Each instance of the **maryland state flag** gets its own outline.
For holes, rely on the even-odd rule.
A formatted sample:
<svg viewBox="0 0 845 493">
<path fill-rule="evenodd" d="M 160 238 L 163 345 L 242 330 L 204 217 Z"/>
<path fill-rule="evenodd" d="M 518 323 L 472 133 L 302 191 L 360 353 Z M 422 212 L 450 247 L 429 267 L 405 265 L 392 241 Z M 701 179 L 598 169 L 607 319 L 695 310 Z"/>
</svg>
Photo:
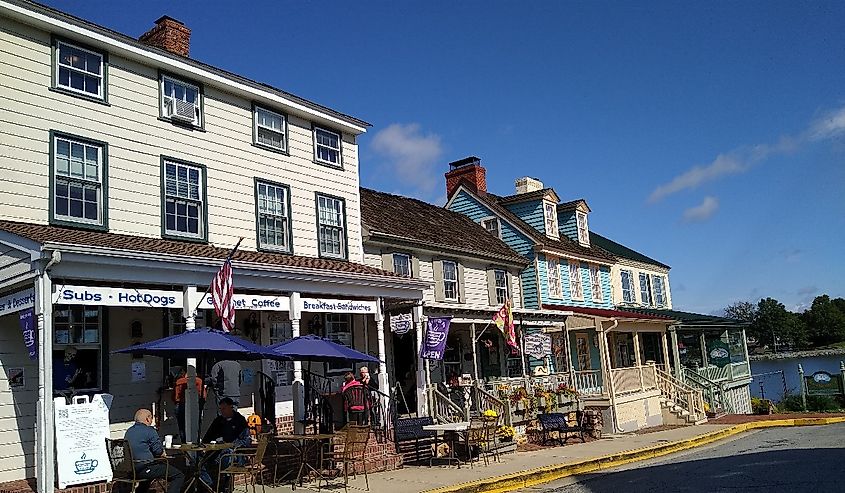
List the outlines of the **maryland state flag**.
<svg viewBox="0 0 845 493">
<path fill-rule="evenodd" d="M 494 315 L 492 319 L 496 326 L 501 330 L 508 345 L 517 350 L 517 347 L 513 314 L 510 300 L 507 300 L 501 308 Z"/>
</svg>

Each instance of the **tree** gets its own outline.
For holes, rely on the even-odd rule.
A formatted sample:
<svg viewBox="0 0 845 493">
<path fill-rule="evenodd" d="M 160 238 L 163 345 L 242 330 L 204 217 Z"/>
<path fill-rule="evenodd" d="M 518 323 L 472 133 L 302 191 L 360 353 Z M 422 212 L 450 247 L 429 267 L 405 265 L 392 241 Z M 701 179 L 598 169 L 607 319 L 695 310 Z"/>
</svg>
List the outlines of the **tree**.
<svg viewBox="0 0 845 493">
<path fill-rule="evenodd" d="M 757 307 L 752 303 L 748 301 L 739 301 L 731 304 L 724 309 L 724 317 L 732 319 L 752 323 L 757 313 Z"/>
<path fill-rule="evenodd" d="M 803 319 L 797 314 L 787 311 L 783 304 L 772 298 L 764 298 L 758 303 L 756 314 L 749 328 L 749 332 L 761 343 L 776 349 L 779 346 L 804 347 L 809 343 L 807 327 Z"/>
<path fill-rule="evenodd" d="M 815 298 L 810 309 L 805 314 L 805 319 L 809 329 L 810 338 L 814 346 L 821 346 L 839 342 L 845 340 L 845 314 L 839 307 L 843 305 L 841 298 L 836 300 L 831 300 L 828 295 L 823 295 Z"/>
</svg>

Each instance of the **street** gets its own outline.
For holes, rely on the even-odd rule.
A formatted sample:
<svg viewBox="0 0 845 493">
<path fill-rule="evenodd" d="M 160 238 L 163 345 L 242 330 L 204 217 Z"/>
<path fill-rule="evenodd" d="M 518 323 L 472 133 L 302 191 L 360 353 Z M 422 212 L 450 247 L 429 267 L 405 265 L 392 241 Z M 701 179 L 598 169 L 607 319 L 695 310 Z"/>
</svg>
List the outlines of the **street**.
<svg viewBox="0 0 845 493">
<path fill-rule="evenodd" d="M 713 492 L 845 492 L 845 481 L 841 476 L 842 464 L 845 459 L 845 423 L 822 426 L 767 429 L 738 435 L 727 441 L 659 458 L 618 467 L 604 472 L 577 476 L 522 490 L 528 492 L 560 493 Z"/>
</svg>

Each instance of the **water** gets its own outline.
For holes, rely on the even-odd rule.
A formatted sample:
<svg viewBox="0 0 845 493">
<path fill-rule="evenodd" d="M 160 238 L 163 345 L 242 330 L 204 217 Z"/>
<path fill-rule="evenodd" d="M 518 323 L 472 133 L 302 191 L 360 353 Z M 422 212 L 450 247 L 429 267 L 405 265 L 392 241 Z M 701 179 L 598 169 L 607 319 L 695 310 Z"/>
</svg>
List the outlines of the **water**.
<svg viewBox="0 0 845 493">
<path fill-rule="evenodd" d="M 832 356 L 819 356 L 756 361 L 751 361 L 751 368 L 753 379 L 750 389 L 752 397 L 763 397 L 777 402 L 783 398 L 785 376 L 787 392 L 798 395 L 800 391 L 800 383 L 798 369 L 798 365 L 802 364 L 806 377 L 817 371 L 826 371 L 832 374 L 839 374 L 839 361 L 845 361 L 845 355 L 834 355 Z M 760 374 L 775 372 L 783 369 L 783 378 L 780 374 L 764 375 Z"/>
</svg>

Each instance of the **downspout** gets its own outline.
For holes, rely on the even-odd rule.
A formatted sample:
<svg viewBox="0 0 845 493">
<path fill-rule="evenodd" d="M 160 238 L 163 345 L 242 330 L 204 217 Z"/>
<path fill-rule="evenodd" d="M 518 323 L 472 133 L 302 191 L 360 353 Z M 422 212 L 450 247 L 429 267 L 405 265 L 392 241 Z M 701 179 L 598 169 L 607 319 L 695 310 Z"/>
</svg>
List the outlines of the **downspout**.
<svg viewBox="0 0 845 493">
<path fill-rule="evenodd" d="M 602 334 L 605 351 L 604 359 L 608 369 L 608 384 L 610 400 L 611 422 L 613 429 L 615 433 L 624 433 L 624 430 L 621 429 L 618 424 L 618 419 L 616 411 L 616 403 L 610 355 L 610 349 L 607 344 L 607 340 L 606 333 L 614 329 L 618 326 L 618 320 L 615 318 L 611 318 L 613 325 L 605 329 L 602 325 Z M 603 322 L 599 322 L 600 326 Z"/>
<path fill-rule="evenodd" d="M 52 345 L 52 282 L 48 273 L 49 269 L 61 261 L 61 251 L 53 250 L 48 261 L 36 278 L 35 285 L 35 294 L 34 313 L 36 321 L 39 355 L 39 403 L 37 407 L 37 451 L 36 456 L 37 490 L 42 492 L 51 491 L 55 488 L 55 468 L 54 461 L 55 453 L 53 424 Z"/>
</svg>

